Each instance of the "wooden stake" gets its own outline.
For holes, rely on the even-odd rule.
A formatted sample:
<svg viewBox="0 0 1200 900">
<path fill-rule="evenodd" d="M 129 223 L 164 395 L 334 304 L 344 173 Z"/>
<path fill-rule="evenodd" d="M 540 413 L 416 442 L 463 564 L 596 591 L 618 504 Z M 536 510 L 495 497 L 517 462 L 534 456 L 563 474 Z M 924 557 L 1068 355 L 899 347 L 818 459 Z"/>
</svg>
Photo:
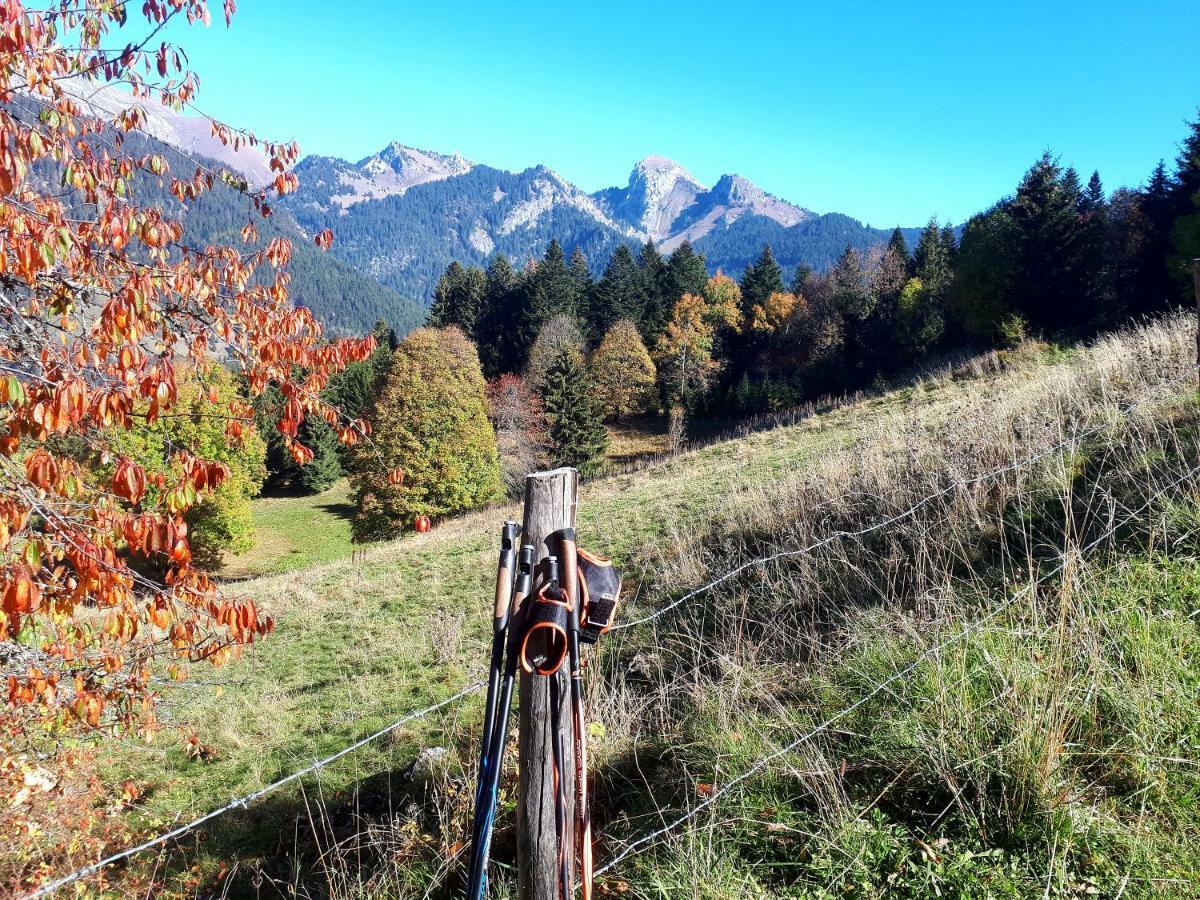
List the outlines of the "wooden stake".
<svg viewBox="0 0 1200 900">
<path fill-rule="evenodd" d="M 555 805 L 550 707 L 550 678 L 559 679 L 559 722 L 566 751 L 561 776 L 566 782 L 568 837 L 566 851 L 571 868 L 574 872 L 574 757 L 569 677 L 566 665 L 553 677 L 520 674 L 519 745 L 519 784 L 517 806 L 518 897 L 522 900 L 558 900 L 558 842 L 555 826 Z M 558 552 L 552 536 L 563 528 L 574 527 L 577 503 L 578 473 L 574 468 L 562 468 L 527 476 L 522 543 L 535 546 L 534 595 L 545 579 L 545 558 Z M 533 645 L 533 656 L 540 649 Z"/>
</svg>

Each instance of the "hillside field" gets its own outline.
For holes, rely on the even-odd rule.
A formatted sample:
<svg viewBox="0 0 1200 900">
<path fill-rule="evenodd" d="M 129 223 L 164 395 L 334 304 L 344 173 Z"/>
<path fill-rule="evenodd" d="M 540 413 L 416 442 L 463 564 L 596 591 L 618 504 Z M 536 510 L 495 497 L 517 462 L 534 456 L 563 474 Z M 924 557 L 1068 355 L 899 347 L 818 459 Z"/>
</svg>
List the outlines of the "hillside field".
<svg viewBox="0 0 1200 900">
<path fill-rule="evenodd" d="M 1191 364 L 1193 325 L 1176 320 L 1067 352 L 1034 345 L 972 361 L 880 395 L 582 486 L 578 528 L 582 545 L 618 560 L 627 575 L 625 618 L 646 614 L 745 559 L 802 545 L 827 526 L 867 525 L 946 482 L 1069 440 L 1086 424 L 1101 436 L 1059 452 L 1002 488 L 954 491 L 909 526 L 804 560 L 761 567 L 648 626 L 613 635 L 594 669 L 592 708 L 600 863 L 653 825 L 665 824 L 825 714 L 836 712 L 911 663 L 913 671 L 816 741 L 776 759 L 739 790 L 613 870 L 605 890 L 643 897 L 1021 896 L 1043 881 L 1050 896 L 1195 896 L 1200 838 L 1200 662 L 1197 482 L 1197 406 L 1180 382 Z M 114 758 L 108 773 L 145 786 L 135 813 L 150 831 L 197 815 L 344 747 L 410 711 L 454 694 L 484 675 L 496 530 L 515 505 L 473 513 L 349 558 L 344 482 L 319 497 L 257 501 L 261 548 L 235 565 L 271 575 L 227 588 L 260 599 L 278 619 L 276 633 L 224 669 L 203 671 L 168 692 L 169 718 L 194 730 L 206 749 L 197 759 L 167 740 Z M 360 897 L 447 896 L 459 883 L 482 698 L 477 692 L 213 823 L 202 845 L 188 840 L 162 860 L 183 883 L 187 861 L 210 873 L 227 862 L 235 895 Z M 1071 600 L 1019 605 L 966 630 L 986 610 L 1050 567 L 1061 544 L 1071 573 L 1032 595 Z M 931 635 L 964 634 L 953 650 L 923 660 L 916 651 Z M 505 891 L 511 803 L 497 838 L 498 888 Z M 1120 410 L 1150 396 L 1127 423 Z"/>
</svg>

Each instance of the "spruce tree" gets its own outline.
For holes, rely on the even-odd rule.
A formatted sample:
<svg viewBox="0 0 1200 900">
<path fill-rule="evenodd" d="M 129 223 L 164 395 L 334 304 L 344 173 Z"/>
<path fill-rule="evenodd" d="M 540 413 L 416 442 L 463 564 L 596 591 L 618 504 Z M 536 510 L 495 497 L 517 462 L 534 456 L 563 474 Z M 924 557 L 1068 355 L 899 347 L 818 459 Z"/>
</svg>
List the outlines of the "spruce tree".
<svg viewBox="0 0 1200 900">
<path fill-rule="evenodd" d="M 704 256 L 696 252 L 690 241 L 684 240 L 671 254 L 667 263 L 667 278 L 668 282 L 667 297 L 670 304 L 667 317 L 669 319 L 675 303 L 685 294 L 699 295 L 704 289 L 709 277 Z"/>
<path fill-rule="evenodd" d="M 953 275 L 951 251 L 946 242 L 943 230 L 939 226 L 936 219 L 931 219 L 922 231 L 913 256 L 912 266 L 914 275 L 921 280 L 924 290 L 934 305 L 943 304 L 949 291 Z"/>
<path fill-rule="evenodd" d="M 576 246 L 572 253 L 569 267 L 569 271 L 573 286 L 577 314 L 581 313 L 587 297 L 593 286 L 593 282 L 590 267 L 586 255 L 581 247 Z"/>
<path fill-rule="evenodd" d="M 526 317 L 525 306 L 528 295 L 508 259 L 502 254 L 496 254 L 490 262 L 486 272 L 482 308 L 474 335 L 485 377 L 492 379 L 505 372 L 516 372 L 523 363 L 524 350 L 527 345 L 523 328 Z"/>
<path fill-rule="evenodd" d="M 764 246 L 757 260 L 744 271 L 740 285 L 742 294 L 743 314 L 748 319 L 753 306 L 765 304 L 771 294 L 785 292 L 782 270 L 775 259 L 772 249 L 769 244 Z"/>
<path fill-rule="evenodd" d="M 1159 160 L 1147 184 L 1139 193 L 1139 207 L 1145 222 L 1144 240 L 1137 254 L 1135 286 L 1129 299 L 1128 312 L 1135 315 L 1151 314 L 1169 308 L 1174 291 L 1170 276 L 1169 259 L 1172 248 L 1172 234 L 1177 206 L 1177 196 L 1163 160 Z"/>
<path fill-rule="evenodd" d="M 802 295 L 814 273 L 812 267 L 803 263 L 799 263 L 796 267 L 790 287 L 791 294 Z"/>
<path fill-rule="evenodd" d="M 462 265 L 456 260 L 451 262 L 437 283 L 426 323 L 432 327 L 444 327 L 451 324 L 457 324 L 458 311 L 454 308 L 457 301 L 457 291 L 462 283 L 465 271 Z"/>
<path fill-rule="evenodd" d="M 908 274 L 911 275 L 913 270 L 913 261 L 903 233 L 898 226 L 893 231 L 888 242 L 887 249 L 895 253 L 899 259 L 903 261 Z"/>
<path fill-rule="evenodd" d="M 300 429 L 299 439 L 313 452 L 313 459 L 305 465 L 297 467 L 297 480 L 307 493 L 320 493 L 331 487 L 344 473 L 341 458 L 341 445 L 334 430 L 319 417 L 309 416 L 305 420 Z"/>
<path fill-rule="evenodd" d="M 1082 251 L 1083 235 L 1077 206 L 1079 195 L 1078 179 L 1071 170 L 1063 171 L 1048 151 L 1027 172 L 1007 208 L 1018 233 L 1022 288 L 1014 298 L 1015 307 L 1032 325 L 1054 331 L 1077 328 L 1090 324 L 1094 312 L 1088 308 L 1087 289 Z"/>
<path fill-rule="evenodd" d="M 642 292 L 645 298 L 644 312 L 641 321 L 636 323 L 645 339 L 653 344 L 662 332 L 670 316 L 673 303 L 670 297 L 670 283 L 667 265 L 653 242 L 648 240 L 639 251 L 638 264 Z"/>
<path fill-rule="evenodd" d="M 602 335 L 617 321 L 627 318 L 640 323 L 645 313 L 646 298 L 640 272 L 630 248 L 625 244 L 620 244 L 615 249 L 601 278 L 592 292 L 587 317 L 588 327 L 593 335 Z"/>
<path fill-rule="evenodd" d="M 526 315 L 526 327 L 535 335 L 550 318 L 556 315 L 575 316 L 578 312 L 578 295 L 575 281 L 567 265 L 565 254 L 557 241 L 552 238 L 543 257 L 538 263 L 532 274 L 529 285 L 529 299 Z"/>
<path fill-rule="evenodd" d="M 546 375 L 543 397 L 549 423 L 550 456 L 555 466 L 573 466 L 584 476 L 596 474 L 603 469 L 608 442 L 607 432 L 603 424 L 603 410 L 593 394 L 586 370 L 578 355 L 565 348 L 558 354 Z"/>
</svg>

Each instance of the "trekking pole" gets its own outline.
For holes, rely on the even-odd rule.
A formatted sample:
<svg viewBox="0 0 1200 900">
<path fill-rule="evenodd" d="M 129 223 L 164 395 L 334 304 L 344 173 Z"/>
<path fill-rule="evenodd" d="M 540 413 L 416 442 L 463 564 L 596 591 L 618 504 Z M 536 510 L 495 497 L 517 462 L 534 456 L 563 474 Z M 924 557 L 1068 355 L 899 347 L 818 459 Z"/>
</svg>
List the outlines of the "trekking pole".
<svg viewBox="0 0 1200 900">
<path fill-rule="evenodd" d="M 528 543 L 521 548 L 516 574 L 516 583 L 509 606 L 507 646 L 507 658 L 504 663 L 490 735 L 490 746 L 487 751 L 488 764 L 478 792 L 476 820 L 473 837 L 472 854 L 467 897 L 471 900 L 481 900 L 485 896 L 487 865 L 498 794 L 498 788 L 507 736 L 514 684 L 518 668 L 518 650 L 523 620 L 523 606 L 532 589 L 532 573 L 535 548 Z"/>
<path fill-rule="evenodd" d="M 574 529 L 568 528 L 562 531 L 560 541 L 560 553 L 562 576 L 570 609 L 568 621 L 568 651 L 574 744 L 577 835 L 582 900 L 591 900 L 593 872 L 590 807 L 588 797 L 587 776 L 588 772 L 580 642 L 581 600 L 579 587 L 578 548 Z"/>
<path fill-rule="evenodd" d="M 560 716 L 561 700 L 559 680 L 556 676 L 558 665 L 549 671 L 549 705 L 552 741 L 552 764 L 555 823 L 558 843 L 556 859 L 557 863 L 560 900 L 572 900 L 572 875 L 570 863 L 570 849 L 573 845 L 573 823 L 567 822 L 567 798 L 566 775 L 564 771 L 565 751 L 564 736 Z M 540 596 L 559 604 L 567 602 L 568 593 L 562 591 L 558 558 L 550 555 L 547 559 L 547 583 Z M 568 609 L 568 628 L 563 630 L 569 635 L 569 623 L 570 613 Z"/>
<path fill-rule="evenodd" d="M 499 686 L 501 679 L 505 639 L 508 626 L 516 564 L 515 541 L 520 528 L 512 520 L 505 522 L 502 528 L 495 592 L 492 646 L 482 734 L 473 836 L 477 834 L 483 811 L 483 792 L 487 779 L 492 736 L 494 730 Z"/>
</svg>

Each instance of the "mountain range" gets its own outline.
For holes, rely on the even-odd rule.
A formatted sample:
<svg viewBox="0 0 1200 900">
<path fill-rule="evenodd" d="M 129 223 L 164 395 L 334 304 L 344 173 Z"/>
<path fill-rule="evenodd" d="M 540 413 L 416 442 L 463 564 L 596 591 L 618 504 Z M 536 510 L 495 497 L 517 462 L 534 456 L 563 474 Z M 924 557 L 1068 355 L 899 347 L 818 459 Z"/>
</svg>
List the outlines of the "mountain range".
<svg viewBox="0 0 1200 900">
<path fill-rule="evenodd" d="M 392 143 L 379 152 L 356 163 L 325 156 L 307 156 L 296 167 L 301 189 L 282 204 L 306 231 L 332 228 L 337 238 L 333 251 L 340 259 L 403 294 L 427 302 L 442 271 L 451 261 L 482 265 L 496 251 L 519 263 L 539 257 L 552 237 L 568 250 L 581 247 L 597 275 L 618 243 L 653 242 L 665 253 L 687 240 L 706 256 L 710 269 L 738 275 L 769 242 L 783 266 L 804 264 L 820 270 L 832 264 L 848 245 L 862 250 L 886 241 L 891 229 L 871 228 L 846 215 L 817 213 L 771 195 L 741 175 L 727 174 L 707 188 L 675 160 L 649 155 L 635 166 L 626 185 L 587 193 L 542 164 L 516 173 L 449 155 Z M 905 231 L 915 241 L 918 228 Z"/>
<path fill-rule="evenodd" d="M 305 157 L 295 167 L 301 186 L 279 204 L 272 229 L 296 237 L 331 228 L 336 236 L 331 258 L 317 252 L 302 239 L 294 268 L 292 296 L 306 304 L 336 332 L 366 331 L 381 316 L 404 331 L 420 320 L 441 274 L 452 261 L 483 266 L 494 253 L 505 253 L 517 266 L 540 257 L 553 237 L 569 252 L 580 247 L 598 275 L 617 245 L 652 242 L 668 253 L 687 240 L 705 256 L 710 269 L 738 276 L 767 243 L 787 270 L 801 264 L 820 270 L 832 265 L 848 245 L 863 251 L 886 241 L 891 229 L 873 228 L 841 213 L 820 214 L 772 195 L 738 174 L 725 174 L 708 188 L 674 160 L 650 155 L 635 165 L 626 185 L 588 193 L 541 164 L 516 172 L 394 142 L 357 163 L 318 154 Z M 212 137 L 209 120 L 146 103 L 148 137 L 189 156 L 213 159 L 245 176 L 251 185 L 263 185 L 273 176 L 259 150 L 245 145 L 236 151 Z M 188 230 L 203 240 L 231 238 L 240 206 L 231 190 L 227 199 L 217 192 L 188 213 Z M 81 83 L 73 88 L 78 99 L 108 119 L 134 102 L 129 95 L 114 88 Z M 919 229 L 904 229 L 912 247 Z"/>
</svg>

